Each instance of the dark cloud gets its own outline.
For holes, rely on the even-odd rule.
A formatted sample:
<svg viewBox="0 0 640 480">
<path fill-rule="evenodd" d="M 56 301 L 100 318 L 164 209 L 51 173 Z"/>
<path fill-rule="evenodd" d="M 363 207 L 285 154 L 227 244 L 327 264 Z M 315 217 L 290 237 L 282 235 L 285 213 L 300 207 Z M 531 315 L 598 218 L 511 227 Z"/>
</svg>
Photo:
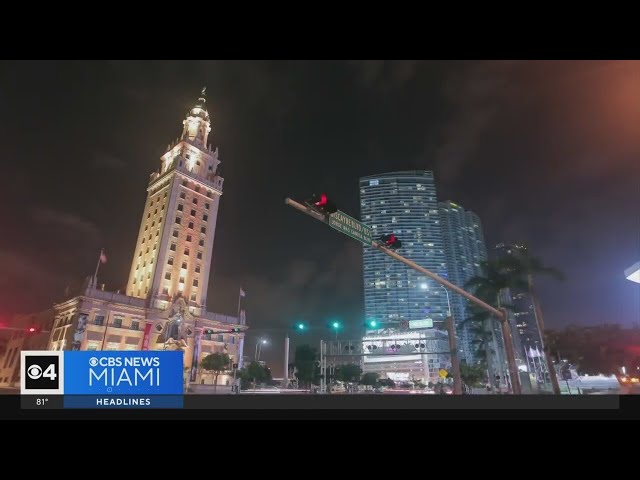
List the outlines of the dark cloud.
<svg viewBox="0 0 640 480">
<path fill-rule="evenodd" d="M 347 62 L 354 69 L 358 82 L 367 88 L 381 92 L 386 92 L 401 88 L 415 78 L 419 66 L 421 62 L 413 60 L 360 60 Z"/>
<path fill-rule="evenodd" d="M 123 160 L 110 153 L 100 151 L 96 151 L 92 159 L 91 165 L 96 168 L 101 169 L 124 169 L 128 164 Z"/>
<path fill-rule="evenodd" d="M 85 240 L 94 240 L 100 236 L 100 232 L 97 226 L 93 223 L 82 218 L 77 214 L 59 211 L 46 207 L 35 207 L 32 212 L 33 220 L 38 224 L 47 229 L 50 235 L 53 232 L 63 234 L 71 238 L 81 238 Z"/>
</svg>

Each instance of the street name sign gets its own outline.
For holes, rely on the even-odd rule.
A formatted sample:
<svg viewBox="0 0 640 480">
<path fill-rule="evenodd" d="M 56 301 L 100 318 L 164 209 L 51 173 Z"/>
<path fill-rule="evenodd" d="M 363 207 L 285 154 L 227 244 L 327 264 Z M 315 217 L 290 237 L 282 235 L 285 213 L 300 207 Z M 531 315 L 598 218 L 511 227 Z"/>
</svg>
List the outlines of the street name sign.
<svg viewBox="0 0 640 480">
<path fill-rule="evenodd" d="M 373 240 L 373 233 L 371 228 L 346 214 L 338 210 L 338 211 L 329 216 L 329 225 L 333 228 L 357 240 L 366 245 L 370 246 Z"/>
</svg>

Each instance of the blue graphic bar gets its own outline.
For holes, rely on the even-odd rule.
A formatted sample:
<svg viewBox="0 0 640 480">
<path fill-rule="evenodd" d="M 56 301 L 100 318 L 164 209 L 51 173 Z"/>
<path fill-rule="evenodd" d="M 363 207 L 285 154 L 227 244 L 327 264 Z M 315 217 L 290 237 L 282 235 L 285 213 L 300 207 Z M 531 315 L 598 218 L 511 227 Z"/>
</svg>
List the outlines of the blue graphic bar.
<svg viewBox="0 0 640 480">
<path fill-rule="evenodd" d="M 64 351 L 64 395 L 140 395 L 144 396 L 165 395 L 181 395 L 183 391 L 183 352 L 173 351 Z"/>
<path fill-rule="evenodd" d="M 183 409 L 183 395 L 116 395 L 108 394 L 106 395 L 64 395 L 64 408 L 67 409 L 175 409 Z"/>
</svg>

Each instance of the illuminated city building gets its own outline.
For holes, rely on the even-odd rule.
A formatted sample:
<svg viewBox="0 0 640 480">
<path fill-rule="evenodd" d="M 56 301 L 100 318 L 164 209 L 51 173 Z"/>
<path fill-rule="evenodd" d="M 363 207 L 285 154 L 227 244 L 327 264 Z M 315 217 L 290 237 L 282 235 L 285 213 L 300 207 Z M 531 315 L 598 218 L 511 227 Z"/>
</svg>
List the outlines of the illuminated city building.
<svg viewBox="0 0 640 480">
<path fill-rule="evenodd" d="M 212 126 L 203 90 L 198 102 L 187 114 L 180 139 L 168 146 L 166 153 L 161 157 L 159 170 L 151 174 L 145 204 L 125 293 L 105 291 L 94 277 L 88 278 L 76 295 L 54 305 L 47 340 L 41 348 L 52 350 L 146 350 L 181 349 L 185 351 L 185 366 L 190 382 L 211 384 L 214 377 L 198 369 L 201 360 L 211 352 L 226 352 L 235 363 L 242 359 L 245 325 L 244 313 L 238 318 L 206 311 L 206 303 L 217 216 L 224 181 L 217 171 L 220 162 L 217 149 L 213 150 L 207 140 Z M 20 380 L 0 369 L 0 385 L 14 384 Z M 9 364 L 17 346 L 9 342 L 8 349 L 0 365 Z M 224 385 L 231 380 L 227 375 L 220 375 L 217 382 Z"/>
<path fill-rule="evenodd" d="M 372 229 L 376 238 L 384 234 L 395 234 L 402 242 L 401 254 L 420 265 L 440 275 L 447 276 L 447 270 L 433 173 L 427 170 L 391 172 L 360 178 L 361 221 Z M 363 252 L 365 317 L 378 321 L 379 328 L 367 330 L 367 337 L 374 335 L 395 336 L 400 339 L 408 333 L 427 332 L 429 336 L 437 336 L 446 338 L 446 334 L 424 325 L 430 324 L 439 327 L 447 314 L 447 295 L 438 284 L 422 274 L 406 266 L 375 249 L 365 246 Z M 398 357 L 393 363 L 372 357 L 364 359 L 364 371 L 373 371 L 398 379 L 411 376 L 429 382 L 438 382 L 438 371 L 448 365 L 449 357 L 435 352 L 430 355 L 409 357 L 402 360 Z M 409 325 L 421 325 L 414 329 Z M 422 323 L 411 323 L 417 321 L 426 321 Z"/>
<path fill-rule="evenodd" d="M 461 206 L 450 201 L 438 203 L 442 228 L 444 247 L 449 281 L 464 289 L 466 284 L 472 277 L 482 275 L 481 262 L 488 260 L 481 221 L 475 213 L 466 210 Z M 449 292 L 452 314 L 456 324 L 463 322 L 467 316 L 467 300 L 454 292 Z M 472 339 L 467 328 L 461 328 L 458 343 L 462 357 L 470 364 L 475 362 L 474 348 L 472 344 Z"/>
<path fill-rule="evenodd" d="M 524 367 L 527 363 L 527 353 L 529 349 L 542 351 L 541 335 L 536 317 L 533 301 L 528 291 L 515 289 L 504 289 L 501 293 L 501 301 L 504 305 L 509 306 L 508 313 L 515 351 L 516 359 L 519 364 Z M 494 251 L 497 258 L 502 258 L 508 256 L 513 256 L 518 257 L 526 254 L 527 250 L 527 246 L 520 244 L 509 244 L 501 243 L 495 246 Z"/>
</svg>

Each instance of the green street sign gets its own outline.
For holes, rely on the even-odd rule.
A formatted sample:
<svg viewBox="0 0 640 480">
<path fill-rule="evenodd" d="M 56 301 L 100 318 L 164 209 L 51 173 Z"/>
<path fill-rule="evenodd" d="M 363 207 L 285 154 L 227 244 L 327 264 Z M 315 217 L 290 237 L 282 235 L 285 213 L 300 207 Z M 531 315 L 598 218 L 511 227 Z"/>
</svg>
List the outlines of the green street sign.
<svg viewBox="0 0 640 480">
<path fill-rule="evenodd" d="M 338 211 L 329 216 L 329 225 L 333 228 L 361 242 L 366 245 L 371 245 L 372 241 L 372 229 L 359 221 L 338 210 Z"/>
<path fill-rule="evenodd" d="M 431 318 L 426 318 L 428 319 L 419 320 L 415 320 L 409 321 L 409 328 L 411 329 L 426 328 L 433 328 L 433 319 Z"/>
</svg>

